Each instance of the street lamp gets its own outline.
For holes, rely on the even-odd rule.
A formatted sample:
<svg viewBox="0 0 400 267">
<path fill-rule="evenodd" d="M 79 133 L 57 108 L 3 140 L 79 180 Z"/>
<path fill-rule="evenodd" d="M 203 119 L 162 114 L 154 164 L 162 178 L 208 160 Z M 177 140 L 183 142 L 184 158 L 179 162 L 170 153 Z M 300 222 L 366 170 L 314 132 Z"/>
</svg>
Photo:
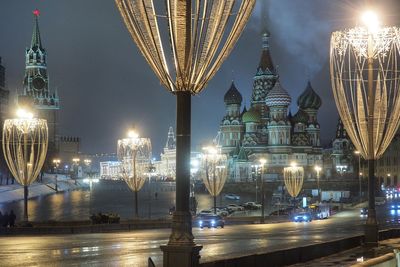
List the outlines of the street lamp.
<svg viewBox="0 0 400 267">
<path fill-rule="evenodd" d="M 389 172 L 387 175 L 387 184 L 391 184 L 391 175 Z M 386 185 L 385 183 L 385 187 L 388 187 Z"/>
<path fill-rule="evenodd" d="M 361 202 L 362 190 L 362 186 L 361 177 L 362 173 L 361 172 L 361 155 L 360 151 L 356 150 L 354 153 L 358 156 L 358 170 L 359 186 L 359 192 L 360 200 Z"/>
<path fill-rule="evenodd" d="M 221 154 L 220 149 L 211 146 L 203 148 L 204 152 L 205 151 L 201 158 L 201 176 L 205 185 L 205 186 L 214 200 L 214 214 L 216 214 L 216 199 L 222 190 L 224 185 L 227 178 L 227 157 L 225 154 Z"/>
<path fill-rule="evenodd" d="M 164 257 L 164 267 L 198 266 L 200 246 L 196 246 L 192 232 L 191 214 L 189 208 L 190 184 L 190 161 L 191 95 L 195 95 L 201 92 L 216 73 L 235 45 L 247 22 L 255 5 L 256 0 L 239 0 L 225 1 L 203 0 L 172 0 L 158 1 L 150 0 L 146 1 L 138 0 L 116 0 L 116 4 L 133 39 L 162 84 L 177 97 L 176 158 L 176 210 L 173 215 L 172 230 L 167 247 L 163 245 Z"/>
<path fill-rule="evenodd" d="M 5 120 L 3 128 L 2 142 L 3 144 L 3 151 L 7 165 L 15 180 L 24 187 L 24 221 L 28 222 L 28 201 L 28 186 L 34 182 L 40 172 L 45 160 L 48 146 L 48 128 L 46 120 L 34 118 L 32 113 L 21 109 L 17 113 L 18 118 Z"/>
<path fill-rule="evenodd" d="M 72 159 L 73 163 L 73 169 L 75 181 L 75 185 L 77 182 L 79 168 L 80 158 L 76 158 L 78 157 Z"/>
<path fill-rule="evenodd" d="M 314 168 L 315 172 L 316 170 L 317 178 L 317 182 L 318 198 L 319 203 L 321 201 L 320 190 L 321 192 L 320 187 L 320 171 L 323 169 L 318 165 L 317 164 Z"/>
<path fill-rule="evenodd" d="M 375 207 L 375 160 L 381 157 L 391 142 L 400 124 L 400 96 L 399 92 L 400 86 L 399 66 L 400 42 L 400 29 L 396 27 L 380 27 L 378 17 L 372 12 L 368 11 L 361 17 L 364 25 L 349 29 L 333 32 L 331 37 L 330 64 L 332 88 L 336 103 L 340 116 L 352 142 L 363 158 L 368 160 L 368 184 L 369 190 L 368 213 L 365 229 L 365 244 L 378 245 L 378 226 Z"/>
<path fill-rule="evenodd" d="M 120 174 L 125 181 L 129 187 L 134 193 L 135 197 L 135 218 L 139 218 L 138 209 L 138 192 L 143 186 L 147 178 L 150 165 L 151 155 L 151 142 L 149 138 L 139 138 L 139 135 L 133 131 L 128 132 L 128 138 L 118 140 L 117 154 L 118 158 L 121 163 Z"/>
<path fill-rule="evenodd" d="M 86 174 L 87 174 L 89 178 L 85 178 L 82 182 L 89 183 L 89 214 L 91 214 L 92 198 L 93 184 L 99 182 L 99 179 L 93 179 L 93 175 L 96 173 L 92 171 L 91 166 L 92 160 L 90 159 L 84 159 L 83 161 L 86 167 Z M 74 160 L 78 162 L 79 162 L 79 158 L 78 160 Z"/>
<path fill-rule="evenodd" d="M 53 159 L 53 163 L 55 166 L 55 171 L 57 171 L 60 163 L 61 163 L 61 160 L 57 158 L 55 159 Z M 55 175 L 55 191 L 58 192 L 58 187 L 57 172 Z"/>
<path fill-rule="evenodd" d="M 300 192 L 302 188 L 304 179 L 304 171 L 303 167 L 299 167 L 295 162 L 292 162 L 290 167 L 285 167 L 284 170 L 284 180 L 285 186 L 289 194 L 294 198 L 296 198 Z"/>
<path fill-rule="evenodd" d="M 262 223 L 266 222 L 264 221 L 265 213 L 264 215 L 265 209 L 265 198 L 264 185 L 264 181 L 263 177 L 264 171 L 265 170 L 264 167 L 267 161 L 263 158 L 259 159 L 259 160 L 261 167 L 261 173 L 260 177 L 261 181 L 261 203 L 262 208 L 261 213 L 261 223 Z"/>
<path fill-rule="evenodd" d="M 255 178 L 256 188 L 255 187 L 256 194 L 255 201 L 257 204 L 258 198 L 258 168 L 261 166 L 256 164 L 255 165 L 251 165 L 251 167 L 255 169 Z"/>
</svg>

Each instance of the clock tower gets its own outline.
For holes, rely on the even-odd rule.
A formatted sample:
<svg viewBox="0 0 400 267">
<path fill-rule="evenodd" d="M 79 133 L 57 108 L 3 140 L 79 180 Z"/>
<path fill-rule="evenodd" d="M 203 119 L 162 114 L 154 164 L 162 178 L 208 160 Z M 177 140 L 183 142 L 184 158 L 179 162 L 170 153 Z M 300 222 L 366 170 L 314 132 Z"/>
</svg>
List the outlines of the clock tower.
<svg viewBox="0 0 400 267">
<path fill-rule="evenodd" d="M 39 10 L 34 10 L 33 13 L 34 24 L 32 37 L 30 47 L 27 48 L 25 54 L 25 74 L 23 82 L 23 88 L 22 93 L 18 97 L 18 104 L 21 106 L 29 106 L 38 118 L 46 119 L 48 124 L 49 134 L 48 161 L 57 155 L 58 131 L 58 121 L 59 99 L 58 94 L 56 90 L 50 90 L 49 81 L 49 77 L 47 71 L 47 54 L 42 44 L 39 28 Z"/>
</svg>

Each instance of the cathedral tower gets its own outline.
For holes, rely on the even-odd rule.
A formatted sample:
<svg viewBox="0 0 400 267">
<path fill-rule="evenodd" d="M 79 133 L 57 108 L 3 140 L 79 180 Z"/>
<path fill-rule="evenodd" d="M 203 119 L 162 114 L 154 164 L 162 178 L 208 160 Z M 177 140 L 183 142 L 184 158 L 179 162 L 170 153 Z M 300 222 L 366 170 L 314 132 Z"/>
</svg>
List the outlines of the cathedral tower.
<svg viewBox="0 0 400 267">
<path fill-rule="evenodd" d="M 229 89 L 224 96 L 224 100 L 226 109 L 226 113 L 222 120 L 220 127 L 222 138 L 221 143 L 224 154 L 230 152 L 238 145 L 243 137 L 244 127 L 242 121 L 241 114 L 241 110 L 242 96 L 236 87 L 233 81 Z"/>
<path fill-rule="evenodd" d="M 265 99 L 270 90 L 272 89 L 275 83 L 278 78 L 270 53 L 269 41 L 270 35 L 268 31 L 265 31 L 262 35 L 262 51 L 260 60 L 256 75 L 254 77 L 253 88 L 251 100 L 251 106 L 255 108 L 259 113 L 263 121 L 266 122 L 268 115 L 268 108 L 265 103 Z"/>
<path fill-rule="evenodd" d="M 36 10 L 33 12 L 34 24 L 32 37 L 30 47 L 26 49 L 25 56 L 25 74 L 23 82 L 23 88 L 22 93 L 18 97 L 18 104 L 21 106 L 28 106 L 32 108 L 37 117 L 42 118 L 47 120 L 49 132 L 48 160 L 51 160 L 52 157 L 56 156 L 58 148 L 58 121 L 59 99 L 57 92 L 50 90 L 49 81 L 49 77 L 47 71 L 47 55 L 46 51 L 43 47 L 39 28 L 39 18 L 40 12 Z"/>
</svg>

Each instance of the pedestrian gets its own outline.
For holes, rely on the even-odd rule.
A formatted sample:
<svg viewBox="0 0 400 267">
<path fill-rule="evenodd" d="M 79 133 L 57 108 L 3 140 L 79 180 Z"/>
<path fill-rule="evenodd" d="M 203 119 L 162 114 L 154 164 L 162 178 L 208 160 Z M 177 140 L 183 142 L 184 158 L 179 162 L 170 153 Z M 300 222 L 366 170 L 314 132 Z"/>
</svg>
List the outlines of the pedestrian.
<svg viewBox="0 0 400 267">
<path fill-rule="evenodd" d="M 16 216 L 13 211 L 12 209 L 9 215 L 9 225 L 10 227 L 14 227 L 15 225 Z"/>
<path fill-rule="evenodd" d="M 9 216 L 7 212 L 5 212 L 5 214 L 3 216 L 3 225 L 2 223 L 3 227 L 7 227 L 9 223 Z"/>
<path fill-rule="evenodd" d="M 155 198 L 157 201 L 158 194 L 159 193 L 155 192 Z"/>
</svg>

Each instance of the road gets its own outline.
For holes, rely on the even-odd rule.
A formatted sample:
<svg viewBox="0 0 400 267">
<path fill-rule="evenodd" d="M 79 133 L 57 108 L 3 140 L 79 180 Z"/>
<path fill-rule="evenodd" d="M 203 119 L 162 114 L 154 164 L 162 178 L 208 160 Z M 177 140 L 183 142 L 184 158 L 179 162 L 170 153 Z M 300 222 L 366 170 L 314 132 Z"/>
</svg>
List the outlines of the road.
<svg viewBox="0 0 400 267">
<path fill-rule="evenodd" d="M 147 257 L 152 257 L 157 266 L 161 266 L 162 256 L 159 246 L 167 243 L 170 231 L 168 228 L 161 230 L 147 230 L 132 232 L 71 235 L 62 235 L 31 237 L 0 237 L 0 260 L 1 266 L 120 266 L 147 266 Z M 201 261 L 205 262 L 227 257 L 244 255 L 262 251 L 269 251 L 323 242 L 334 239 L 362 233 L 362 225 L 365 219 L 359 217 L 359 209 L 342 212 L 327 220 L 319 221 L 313 221 L 309 223 L 296 223 L 290 222 L 286 223 L 259 225 L 229 225 L 222 229 L 204 229 L 194 228 L 193 232 L 196 239 L 196 243 L 204 246 L 201 252 Z"/>
</svg>

